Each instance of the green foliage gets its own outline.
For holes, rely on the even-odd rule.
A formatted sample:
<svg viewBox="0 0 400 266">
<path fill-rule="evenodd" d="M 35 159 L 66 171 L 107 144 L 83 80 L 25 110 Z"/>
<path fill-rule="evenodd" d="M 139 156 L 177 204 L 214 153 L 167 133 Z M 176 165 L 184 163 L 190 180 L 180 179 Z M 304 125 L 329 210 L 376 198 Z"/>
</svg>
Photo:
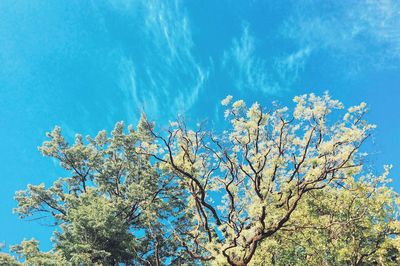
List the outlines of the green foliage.
<svg viewBox="0 0 400 266">
<path fill-rule="evenodd" d="M 63 257 L 60 253 L 56 251 L 45 252 L 40 252 L 39 247 L 39 242 L 33 239 L 31 240 L 24 240 L 21 244 L 17 245 L 11 247 L 11 251 L 17 254 L 20 258 L 24 259 L 26 265 L 39 265 L 48 266 L 65 265 L 69 264 Z"/>
<path fill-rule="evenodd" d="M 84 265 L 97 264 L 102 265 L 152 263 L 156 260 L 165 261 L 167 257 L 172 256 L 175 245 L 169 239 L 165 219 L 170 216 L 173 208 L 177 208 L 173 198 L 169 199 L 167 193 L 174 185 L 161 179 L 158 170 L 150 162 L 150 156 L 137 153 L 138 147 L 151 148 L 152 138 L 140 122 L 137 132 L 129 126 L 128 133 L 124 133 L 123 123 L 117 123 L 109 138 L 105 131 L 100 131 L 94 139 L 87 137 L 87 145 L 80 135 L 76 135 L 75 144 L 69 145 L 62 135 L 60 128 L 56 127 L 48 136 L 50 140 L 45 142 L 40 149 L 43 155 L 58 159 L 60 164 L 70 175 L 66 177 L 57 179 L 51 187 L 46 188 L 44 184 L 36 185 L 28 185 L 28 190 L 18 191 L 15 197 L 18 202 L 15 212 L 24 218 L 40 214 L 50 215 L 61 230 L 56 230 L 54 234 L 55 252 L 74 265 Z M 23 256 L 28 264 L 31 259 L 24 252 Z M 154 249 L 157 245 L 157 255 Z M 32 264 L 42 265 L 36 262 Z"/>
<path fill-rule="evenodd" d="M 0 261 L 0 265 L 19 266 L 21 266 L 21 265 L 16 259 L 16 258 L 6 253 L 0 252 Z M 0 251 L 4 246 L 4 245 L 0 243 Z"/>
<path fill-rule="evenodd" d="M 299 206 L 288 225 L 271 239 L 263 242 L 253 261 L 254 265 L 264 264 L 287 265 L 400 265 L 400 242 L 397 236 L 400 230 L 398 206 L 396 202 L 399 198 L 398 194 L 385 185 L 389 182 L 386 177 L 388 173 L 387 170 L 382 176 L 377 178 L 370 176 L 361 178 L 356 181 L 350 178 L 339 187 L 330 187 L 326 189 L 311 192 Z"/>
<path fill-rule="evenodd" d="M 69 261 L 76 265 L 87 265 L 93 263 L 114 265 L 118 262 L 123 262 L 128 263 L 135 259 L 136 250 L 140 249 L 140 241 L 135 238 L 129 230 L 129 223 L 118 214 L 123 211 L 119 205 L 98 194 L 89 187 L 88 191 L 74 202 L 74 206 L 68 213 L 68 223 L 61 225 L 62 233 L 56 233 L 56 249 L 60 251 L 65 257 Z"/>
<path fill-rule="evenodd" d="M 0 265 L 16 266 L 20 266 L 23 264 L 21 264 L 12 256 L 8 254 L 4 253 L 0 253 Z"/>
<path fill-rule="evenodd" d="M 159 131 L 142 115 L 136 130 L 131 127 L 125 129 L 122 123 L 117 123 L 110 136 L 103 130 L 94 138 L 77 135 L 73 144 L 68 143 L 58 126 L 48 134 L 49 139 L 39 148 L 43 155 L 58 160 L 67 175 L 59 178 L 48 188 L 45 184 L 28 185 L 27 189 L 16 193 L 17 207 L 15 211 L 21 218 L 46 216 L 57 226 L 53 239 L 54 247 L 48 252 L 40 252 L 37 241 L 32 239 L 10 248 L 15 257 L 0 252 L 0 264 L 11 265 L 247 265 L 400 265 L 398 194 L 388 187 L 389 166 L 381 176 L 372 175 L 363 169 L 365 155 L 359 149 L 375 127 L 363 119 L 367 109 L 364 103 L 350 108 L 338 119 L 342 104 L 328 95 L 318 96 L 311 94 L 295 97 L 296 106 L 293 111 L 274 105 L 268 111 L 256 103 L 249 107 L 241 100 L 231 103 L 231 95 L 221 102 L 227 107 L 225 114 L 228 124 L 227 130 L 220 134 L 205 129 L 201 123 L 191 131 L 180 117 L 165 130 Z"/>
</svg>

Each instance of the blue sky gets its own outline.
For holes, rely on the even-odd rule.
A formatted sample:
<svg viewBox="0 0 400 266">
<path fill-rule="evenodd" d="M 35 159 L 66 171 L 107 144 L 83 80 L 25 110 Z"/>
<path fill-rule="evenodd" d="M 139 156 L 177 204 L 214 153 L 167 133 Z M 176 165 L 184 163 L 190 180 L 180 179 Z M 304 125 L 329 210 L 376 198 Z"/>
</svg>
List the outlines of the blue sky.
<svg viewBox="0 0 400 266">
<path fill-rule="evenodd" d="M 161 124 L 173 118 L 179 113 L 194 121 L 206 119 L 217 126 L 222 120 L 220 100 L 228 94 L 250 101 L 266 103 L 276 100 L 284 104 L 291 104 L 291 99 L 296 95 L 312 92 L 321 93 L 326 90 L 347 106 L 364 101 L 370 106 L 369 120 L 379 126 L 368 144 L 371 165 L 394 164 L 392 175 L 396 190 L 400 191 L 400 162 L 398 152 L 400 148 L 400 4 L 397 0 L 322 1 L 200 0 L 184 1 L 174 0 L 44 1 L 24 1 L 2 0 L 0 4 L 0 155 L 1 166 L 0 207 L 0 241 L 7 245 L 17 243 L 26 238 L 35 237 L 41 241 L 44 249 L 49 248 L 52 228 L 37 222 L 20 221 L 12 212 L 14 191 L 25 188 L 28 183 L 50 183 L 63 173 L 51 159 L 42 157 L 37 148 L 45 139 L 45 132 L 59 124 L 70 139 L 78 132 L 93 135 L 101 129 L 110 129 L 116 121 L 136 122 L 142 109 Z"/>
</svg>

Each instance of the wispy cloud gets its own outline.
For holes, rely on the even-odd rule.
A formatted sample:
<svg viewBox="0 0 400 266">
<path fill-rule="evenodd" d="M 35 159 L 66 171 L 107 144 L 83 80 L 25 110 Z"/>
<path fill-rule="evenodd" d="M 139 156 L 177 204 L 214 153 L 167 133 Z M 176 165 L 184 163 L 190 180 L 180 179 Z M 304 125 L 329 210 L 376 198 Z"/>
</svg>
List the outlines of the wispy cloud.
<svg viewBox="0 0 400 266">
<path fill-rule="evenodd" d="M 400 58 L 400 4 L 393 0 L 373 1 L 317 2 L 312 0 L 304 0 L 288 8 L 288 18 L 279 22 L 282 26 L 271 30 L 269 36 L 261 36 L 261 31 L 253 32 L 250 23 L 243 23 L 241 30 L 232 40 L 227 48 L 221 52 L 222 57 L 210 59 L 216 62 L 220 59 L 221 63 L 216 66 L 217 72 L 228 79 L 236 90 L 243 92 L 249 91 L 270 94 L 276 94 L 293 89 L 307 70 L 308 65 L 312 58 L 325 58 L 331 61 L 332 65 L 340 65 L 344 74 L 358 73 L 367 66 L 380 67 L 397 66 Z M 120 49 L 121 91 L 126 95 L 124 104 L 129 115 L 137 114 L 139 110 L 143 110 L 155 116 L 169 116 L 187 111 L 196 103 L 202 92 L 212 71 L 212 62 L 201 61 L 197 53 L 199 51 L 193 39 L 190 20 L 181 0 L 164 1 L 160 0 L 110 0 L 114 11 L 127 19 L 126 28 Z M 281 43 L 283 48 L 276 49 Z M 272 47 L 272 53 L 267 51 Z"/>
<path fill-rule="evenodd" d="M 400 2 L 393 0 L 384 0 L 378 1 L 364 0 L 362 1 L 341 1 L 318 4 L 314 1 L 303 1 L 297 5 L 292 16 L 286 23 L 282 33 L 286 37 L 295 41 L 299 47 L 309 47 L 314 51 L 328 51 L 330 57 L 341 61 L 344 65 L 346 72 L 349 72 L 345 65 L 351 66 L 351 73 L 356 73 L 365 68 L 366 66 L 379 68 L 384 67 L 393 67 L 397 66 L 400 58 Z"/>
<path fill-rule="evenodd" d="M 125 105 L 126 111 L 130 117 L 136 116 L 136 119 L 144 107 L 144 102 L 139 98 L 140 94 L 139 96 L 137 89 L 137 81 L 134 63 L 128 59 L 121 61 L 120 68 L 120 72 L 125 74 L 121 79 L 120 86 L 123 96 L 125 100 Z"/>
<path fill-rule="evenodd" d="M 293 84 L 297 79 L 300 71 L 304 66 L 305 62 L 311 51 L 310 47 L 306 47 L 290 53 L 272 57 L 267 60 L 257 54 L 256 40 L 250 32 L 249 26 L 244 26 L 243 30 L 240 38 L 234 38 L 232 42 L 232 46 L 227 50 L 224 53 L 222 66 L 230 75 L 234 82 L 236 88 L 242 91 L 247 91 L 249 90 L 262 92 L 268 94 L 276 94 L 290 89 Z"/>
<path fill-rule="evenodd" d="M 360 23 L 354 23 L 353 28 L 357 30 L 360 35 L 365 35 L 372 39 L 371 41 L 382 45 L 382 50 L 385 50 L 385 56 L 389 57 L 393 56 L 400 60 L 400 1 L 389 0 L 373 1 L 369 0 L 364 3 L 360 2 L 356 5 L 354 14 L 349 15 L 352 20 L 360 18 Z"/>
<path fill-rule="evenodd" d="M 274 58 L 274 64 L 273 68 L 275 72 L 276 71 L 278 79 L 280 83 L 280 87 L 288 89 L 299 79 L 301 74 L 305 67 L 308 58 L 312 52 L 312 48 L 309 46 L 305 46 L 305 47 L 287 55 L 282 56 Z"/>
<path fill-rule="evenodd" d="M 142 109 L 154 116 L 166 116 L 187 111 L 196 101 L 208 77 L 208 69 L 200 64 L 195 54 L 196 50 L 192 37 L 189 20 L 180 1 L 142 0 L 144 1 L 113 1 L 113 5 L 117 10 L 122 11 L 129 16 L 132 21 L 131 30 L 135 35 L 133 39 L 132 47 L 125 47 L 121 52 L 121 89 L 128 99 L 125 104 L 130 115 L 136 114 L 135 109 Z"/>
<path fill-rule="evenodd" d="M 224 52 L 222 64 L 224 69 L 228 71 L 230 75 L 234 80 L 235 87 L 239 90 L 258 90 L 263 92 L 272 94 L 276 92 L 277 88 L 270 82 L 270 78 L 267 74 L 267 64 L 265 60 L 256 56 L 255 51 L 256 50 L 254 37 L 250 34 L 248 26 L 244 26 L 240 39 L 234 38 L 232 42 L 232 46 L 226 51 Z"/>
</svg>

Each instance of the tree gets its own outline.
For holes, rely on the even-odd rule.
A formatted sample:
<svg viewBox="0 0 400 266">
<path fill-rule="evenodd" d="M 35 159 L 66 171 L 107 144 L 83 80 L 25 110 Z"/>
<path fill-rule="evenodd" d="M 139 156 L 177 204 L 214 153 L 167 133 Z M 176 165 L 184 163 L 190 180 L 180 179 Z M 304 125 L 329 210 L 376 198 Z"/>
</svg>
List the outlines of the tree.
<svg viewBox="0 0 400 266">
<path fill-rule="evenodd" d="M 344 108 L 340 101 L 332 100 L 327 93 L 321 97 L 312 94 L 295 97 L 296 106 L 293 113 L 289 113 L 287 108 L 276 106 L 271 111 L 264 110 L 257 102 L 248 108 L 242 100 L 229 104 L 232 97 L 228 96 L 222 103 L 229 106 L 225 113 L 231 127 L 221 136 L 202 130 L 201 125 L 194 131 L 188 129 L 183 119 L 171 124 L 165 135 L 151 131 L 158 145 L 166 149 L 164 154 L 150 154 L 161 162 L 161 166 L 165 173 L 175 175 L 186 195 L 186 207 L 187 223 L 185 228 L 179 227 L 175 233 L 181 244 L 192 257 L 204 262 L 213 260 L 213 264 L 246 265 L 250 262 L 262 242 L 275 237 L 279 231 L 286 230 L 302 202 L 310 194 L 346 186 L 348 180 L 360 174 L 362 170 L 363 154 L 359 152 L 360 146 L 369 137 L 374 126 L 367 123 L 363 118 L 367 110 L 364 103 L 351 108 L 336 122 L 331 122 L 332 111 Z"/>
<path fill-rule="evenodd" d="M 122 123 L 117 124 L 110 137 L 103 130 L 93 139 L 88 136 L 86 144 L 78 134 L 74 144 L 69 146 L 58 127 L 48 135 L 50 139 L 40 149 L 44 155 L 57 159 L 69 174 L 68 178 L 60 178 L 48 189 L 43 185 L 29 185 L 27 190 L 16 192 L 17 205 L 16 212 L 23 218 L 44 213 L 51 216 L 59 227 L 54 236 L 54 249 L 46 253 L 40 252 L 34 239 L 11 248 L 27 265 L 52 265 L 52 261 L 64 261 L 66 265 L 82 265 L 90 264 L 115 265 L 122 263 L 129 265 L 249 265 L 271 264 L 276 265 L 396 265 L 399 259 L 399 242 L 397 236 L 399 231 L 398 194 L 387 186 L 388 167 L 382 176 L 374 176 L 364 167 L 366 155 L 360 149 L 375 127 L 364 120 L 367 109 L 364 102 L 343 112 L 343 104 L 326 94 L 322 96 L 311 94 L 295 97 L 295 111 L 274 104 L 267 109 L 256 103 L 248 107 L 241 99 L 232 103 L 230 95 L 221 103 L 227 107 L 225 117 L 228 123 L 221 135 L 207 129 L 203 122 L 191 130 L 183 118 L 179 118 L 164 130 L 158 130 L 143 114 L 136 131 L 131 126 L 125 134 Z M 13 258 L 3 253 L 4 260 Z"/>
<path fill-rule="evenodd" d="M 313 191 L 299 204 L 299 208 L 283 230 L 276 234 L 274 238 L 264 242 L 258 250 L 253 261 L 254 265 L 380 265 L 400 265 L 400 243 L 397 236 L 400 231 L 399 216 L 397 203 L 399 199 L 397 194 L 386 185 L 391 181 L 386 178 L 390 167 L 386 167 L 384 174 L 378 177 L 367 175 L 355 180 L 349 177 L 342 187 L 330 187 L 324 190 Z"/>
<path fill-rule="evenodd" d="M 82 136 L 77 135 L 74 145 L 69 145 L 62 135 L 59 126 L 47 135 L 51 140 L 44 142 L 40 150 L 44 155 L 57 159 L 70 176 L 57 179 L 49 189 L 44 184 L 36 185 L 29 185 L 27 190 L 18 191 L 15 196 L 19 206 L 14 210 L 23 218 L 44 214 L 53 218 L 56 225 L 60 225 L 61 231 L 55 230 L 55 243 L 54 254 L 60 255 L 64 260 L 73 265 L 116 265 L 121 262 L 130 265 L 136 264 L 158 265 L 169 257 L 174 255 L 174 245 L 162 221 L 173 215 L 173 209 L 178 207 L 172 197 L 166 199 L 171 184 L 165 179 L 161 179 L 158 170 L 151 164 L 149 156 L 139 154 L 134 150 L 143 145 L 150 149 L 152 140 L 144 133 L 146 124 L 140 123 L 137 132 L 130 126 L 126 135 L 122 123 L 117 123 L 109 138 L 105 131 L 100 131 L 94 139 L 87 137 L 87 144 L 84 143 Z M 28 264 L 42 265 L 42 263 L 31 263 L 24 243 L 37 247 L 36 242 L 23 242 L 22 247 L 13 250 L 22 253 Z"/>
</svg>

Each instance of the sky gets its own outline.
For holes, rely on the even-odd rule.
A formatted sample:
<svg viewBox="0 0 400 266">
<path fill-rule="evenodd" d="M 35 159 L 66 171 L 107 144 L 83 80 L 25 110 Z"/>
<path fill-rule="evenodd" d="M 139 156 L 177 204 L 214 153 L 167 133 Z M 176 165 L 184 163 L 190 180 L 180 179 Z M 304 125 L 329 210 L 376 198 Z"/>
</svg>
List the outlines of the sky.
<svg viewBox="0 0 400 266">
<path fill-rule="evenodd" d="M 394 189 L 400 192 L 400 72 L 400 2 L 396 0 L 290 1 L 232 0 L 115 0 L 25 1 L 1 0 L 0 8 L 0 242 L 9 245 L 34 237 L 40 241 L 42 249 L 49 249 L 51 233 L 54 228 L 43 222 L 20 220 L 11 210 L 17 205 L 13 198 L 15 191 L 26 188 L 27 184 L 51 183 L 63 174 L 56 162 L 42 156 L 37 149 L 46 138 L 44 134 L 57 125 L 61 126 L 64 134 L 71 139 L 75 134 L 94 135 L 101 129 L 111 129 L 116 122 L 136 123 L 143 110 L 161 126 L 181 114 L 191 121 L 208 120 L 211 126 L 217 127 L 224 122 L 220 102 L 227 94 L 250 103 L 257 101 L 265 106 L 275 100 L 284 105 L 292 105 L 293 96 L 314 92 L 321 95 L 325 90 L 348 107 L 364 101 L 370 106 L 369 121 L 377 125 L 374 135 L 366 145 L 374 171 L 381 172 L 382 164 L 393 164 L 392 175 Z"/>
</svg>

